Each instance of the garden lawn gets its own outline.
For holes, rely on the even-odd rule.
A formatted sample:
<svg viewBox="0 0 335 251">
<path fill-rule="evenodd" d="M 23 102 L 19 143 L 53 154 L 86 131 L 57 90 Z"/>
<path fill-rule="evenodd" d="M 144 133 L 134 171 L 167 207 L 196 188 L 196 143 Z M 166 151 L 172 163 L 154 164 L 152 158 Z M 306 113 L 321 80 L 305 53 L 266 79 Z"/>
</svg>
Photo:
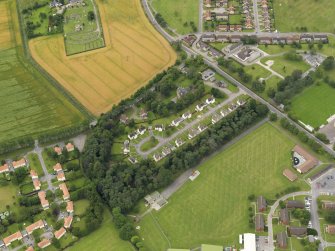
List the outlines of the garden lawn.
<svg viewBox="0 0 335 251">
<path fill-rule="evenodd" d="M 195 247 L 205 243 L 228 245 L 238 244 L 238 237 L 240 233 L 255 231 L 249 227 L 248 208 L 250 204 L 247 198 L 250 194 L 263 195 L 269 199 L 275 199 L 275 194 L 293 185 L 282 175 L 282 171 L 290 165 L 291 150 L 295 144 L 288 137 L 269 124 L 265 124 L 230 147 L 210 158 L 199 166 L 200 176 L 193 182 L 188 181 L 169 199 L 169 203 L 159 211 L 147 215 L 140 223 L 141 228 L 140 233 L 148 250 L 155 251 L 165 251 L 169 246 L 169 241 L 174 248 L 186 248 Z M 308 189 L 306 184 L 301 180 L 293 184 L 304 190 Z M 170 241 L 164 237 L 163 232 Z"/>
<path fill-rule="evenodd" d="M 252 75 L 253 79 L 266 78 L 270 76 L 271 74 L 272 73 L 263 67 L 257 64 L 252 64 L 254 65 L 244 67 L 245 72 L 251 75 Z"/>
<path fill-rule="evenodd" d="M 75 214 L 80 216 L 84 214 L 85 214 L 86 211 L 89 206 L 89 200 L 83 199 L 81 200 L 75 201 L 74 204 L 74 208 Z"/>
<path fill-rule="evenodd" d="M 118 233 L 113 224 L 111 218 L 111 214 L 106 210 L 104 214 L 104 218 L 102 226 L 97 230 L 88 236 L 81 239 L 75 244 L 71 247 L 65 250 L 70 251 L 74 251 L 78 250 L 83 251 L 89 251 L 93 250 L 106 251 L 114 250 L 121 251 L 134 251 L 134 250 L 130 243 L 122 240 L 119 238 Z"/>
<path fill-rule="evenodd" d="M 199 1 L 197 0 L 156 0 L 152 0 L 152 5 L 153 9 L 162 15 L 162 16 L 168 24 L 169 27 L 174 30 L 175 29 L 177 33 L 181 34 L 185 34 L 193 32 L 192 28 L 190 25 L 190 21 L 194 22 L 195 25 L 198 29 L 198 19 Z M 183 24 L 187 22 L 189 24 L 186 26 Z"/>
<path fill-rule="evenodd" d="M 291 75 L 294 70 L 301 70 L 303 73 L 307 71 L 310 67 L 306 62 L 302 61 L 295 61 L 284 59 L 286 58 L 282 55 L 283 56 L 271 57 L 266 57 L 261 60 L 261 62 L 265 65 L 268 60 L 272 60 L 275 62 L 274 63 L 271 67 L 271 69 L 277 72 L 283 76 L 287 76 Z"/>
<path fill-rule="evenodd" d="M 314 85 L 306 89 L 300 94 L 293 98 L 291 102 L 291 111 L 293 115 L 306 124 L 308 124 L 315 128 L 325 123 L 327 118 L 328 118 L 335 113 L 335 89 L 330 87 L 328 84 L 322 83 L 319 85 Z"/>
<path fill-rule="evenodd" d="M 18 187 L 11 184 L 9 185 L 0 187 L 0 212 L 6 211 L 6 205 L 11 205 L 9 206 L 13 207 L 13 203 L 17 201 L 14 199 L 13 198 L 14 195 L 15 197 L 19 189 L 18 188 Z"/>
<path fill-rule="evenodd" d="M 44 176 L 44 172 L 43 170 L 37 154 L 33 153 L 30 153 L 27 157 L 29 162 L 29 166 L 31 169 L 36 171 L 39 177 L 40 177 Z"/>
<path fill-rule="evenodd" d="M 325 0 L 282 0 L 275 0 L 274 3 L 275 23 L 277 31 L 284 32 L 297 31 L 297 27 L 306 27 L 309 32 L 326 32 L 335 33 L 335 24 L 331 21 L 334 16 L 335 1 Z"/>
</svg>

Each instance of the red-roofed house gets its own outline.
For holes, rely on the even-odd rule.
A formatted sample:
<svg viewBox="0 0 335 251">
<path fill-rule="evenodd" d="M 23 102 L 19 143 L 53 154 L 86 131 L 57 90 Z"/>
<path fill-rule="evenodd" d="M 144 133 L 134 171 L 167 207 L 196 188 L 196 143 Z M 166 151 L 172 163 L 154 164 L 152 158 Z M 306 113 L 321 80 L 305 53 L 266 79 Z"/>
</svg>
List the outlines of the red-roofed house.
<svg viewBox="0 0 335 251">
<path fill-rule="evenodd" d="M 75 149 L 73 144 L 69 142 L 70 143 L 66 144 L 66 148 L 68 152 L 74 151 L 74 149 Z"/>
<path fill-rule="evenodd" d="M 43 220 L 40 220 L 26 227 L 26 230 L 28 234 L 32 234 L 33 232 L 34 231 L 38 229 L 44 228 L 45 226 L 45 224 Z"/>
<path fill-rule="evenodd" d="M 38 175 L 36 171 L 35 170 L 31 170 L 30 173 L 32 179 L 38 179 Z"/>
<path fill-rule="evenodd" d="M 68 216 L 64 218 L 64 227 L 66 228 L 70 228 L 73 220 L 73 217 L 72 216 Z"/>
<path fill-rule="evenodd" d="M 41 189 L 41 181 L 40 183 L 39 179 L 33 179 L 34 190 L 37 191 Z"/>
<path fill-rule="evenodd" d="M 17 240 L 21 240 L 23 237 L 20 231 L 17 232 L 3 239 L 3 241 L 6 247 L 9 247 L 7 246 L 11 245 L 11 243 Z"/>
<path fill-rule="evenodd" d="M 49 208 L 49 203 L 47 199 L 46 200 L 46 195 L 45 191 L 40 191 L 39 193 L 38 191 L 38 196 L 40 200 L 42 206 L 44 210 Z"/>
<path fill-rule="evenodd" d="M 33 247 L 31 246 L 30 246 L 25 250 L 28 251 L 34 251 Z"/>
<path fill-rule="evenodd" d="M 58 146 L 56 146 L 55 145 L 54 150 L 57 154 L 57 155 L 61 155 L 62 153 L 62 148 Z"/>
<path fill-rule="evenodd" d="M 63 171 L 62 167 L 60 163 L 58 163 L 54 166 L 53 167 L 54 171 L 56 172 Z"/>
<path fill-rule="evenodd" d="M 58 172 L 57 176 L 57 180 L 60 181 L 65 181 L 66 179 L 64 173 L 65 172 Z"/>
<path fill-rule="evenodd" d="M 63 194 L 63 198 L 65 201 L 69 200 L 70 196 L 70 195 L 68 191 L 67 187 L 65 183 L 63 183 L 59 185 L 59 188 L 62 190 Z"/>
<path fill-rule="evenodd" d="M 51 244 L 50 240 L 46 239 L 43 239 L 42 241 L 37 244 L 39 248 L 43 248 L 41 249 L 48 247 L 50 244 L 51 246 Z"/>
<path fill-rule="evenodd" d="M 61 237 L 65 235 L 66 231 L 64 227 L 61 227 L 60 229 L 54 232 L 54 235 L 56 239 L 60 239 Z"/>
<path fill-rule="evenodd" d="M 9 172 L 9 168 L 8 164 L 3 164 L 5 165 L 0 166 L 0 175 L 2 173 Z"/>
<path fill-rule="evenodd" d="M 72 201 L 69 201 L 68 200 L 66 209 L 68 213 L 73 213 L 74 209 L 74 205 Z"/>
<path fill-rule="evenodd" d="M 27 159 L 23 158 L 17 161 L 13 161 L 12 164 L 14 169 L 20 168 L 21 167 L 25 167 L 27 163 L 26 164 L 26 160 Z"/>
</svg>

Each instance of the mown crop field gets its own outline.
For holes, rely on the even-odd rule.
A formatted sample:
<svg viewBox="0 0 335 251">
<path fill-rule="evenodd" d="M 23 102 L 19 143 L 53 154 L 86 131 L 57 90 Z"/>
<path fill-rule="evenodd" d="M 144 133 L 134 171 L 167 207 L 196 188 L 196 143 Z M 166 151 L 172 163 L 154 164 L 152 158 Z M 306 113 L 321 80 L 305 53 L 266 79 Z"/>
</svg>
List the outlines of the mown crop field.
<svg viewBox="0 0 335 251">
<path fill-rule="evenodd" d="M 249 227 L 249 203 L 248 198 L 249 194 L 262 195 L 269 199 L 275 199 L 275 194 L 292 185 L 307 189 L 303 181 L 299 181 L 293 184 L 282 175 L 282 171 L 291 165 L 291 150 L 294 144 L 287 135 L 283 134 L 270 124 L 265 124 L 230 147 L 210 158 L 198 168 L 201 174 L 194 182 L 189 181 L 168 200 L 168 204 L 158 212 L 154 211 L 146 216 L 139 224 L 141 228 L 140 233 L 147 248 L 152 251 L 164 251 L 168 248 L 170 243 L 173 248 L 184 248 L 197 247 L 201 244 L 208 243 L 226 245 L 238 244 L 239 234 L 255 230 Z"/>
<path fill-rule="evenodd" d="M 104 48 L 68 57 L 65 54 L 64 42 L 62 35 L 37 38 L 30 41 L 30 48 L 34 58 L 56 79 L 69 91 L 89 110 L 96 115 L 109 110 L 113 105 L 130 96 L 138 89 L 144 85 L 159 72 L 171 65 L 176 61 L 176 54 L 170 46 L 151 25 L 147 19 L 142 9 L 139 1 L 133 0 L 116 0 L 114 1 L 97 1 L 105 38 L 106 47 Z"/>
<path fill-rule="evenodd" d="M 334 17 L 335 1 L 325 0 L 282 0 L 274 0 L 274 8 L 276 29 L 281 32 L 298 31 L 297 28 L 306 27 L 309 32 L 313 31 L 316 32 L 328 32 L 335 33 L 335 26 L 334 22 L 329 21 Z"/>
<path fill-rule="evenodd" d="M 335 89 L 324 83 L 319 84 L 321 85 L 314 85 L 306 89 L 300 94 L 293 98 L 291 104 L 291 111 L 293 115 L 306 124 L 308 124 L 315 128 L 323 124 L 327 123 L 327 119 L 332 115 L 335 114 Z"/>
<path fill-rule="evenodd" d="M 24 136 L 35 136 L 39 133 L 61 128 L 68 127 L 78 122 L 82 122 L 84 116 L 38 72 L 27 62 L 23 55 L 22 43 L 19 31 L 18 20 L 15 1 L 0 1 L 0 105 L 0 115 L 1 119 L 0 124 L 0 142 Z"/>
<path fill-rule="evenodd" d="M 161 14 L 164 19 L 167 23 L 170 28 L 180 34 L 185 34 L 194 32 L 189 22 L 193 22 L 196 27 L 198 27 L 199 15 L 199 1 L 195 0 L 152 0 L 152 6 L 155 11 Z"/>
</svg>

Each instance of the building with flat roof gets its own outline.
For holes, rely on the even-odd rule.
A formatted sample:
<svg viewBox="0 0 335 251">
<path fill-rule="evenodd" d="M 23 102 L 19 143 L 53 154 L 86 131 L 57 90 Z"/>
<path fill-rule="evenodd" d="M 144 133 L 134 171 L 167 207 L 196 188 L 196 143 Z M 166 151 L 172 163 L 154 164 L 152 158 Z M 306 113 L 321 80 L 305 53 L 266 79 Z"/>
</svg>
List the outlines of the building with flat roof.
<svg viewBox="0 0 335 251">
<path fill-rule="evenodd" d="M 243 234 L 243 240 L 244 248 L 240 250 L 243 251 L 256 251 L 256 235 L 251 233 L 247 233 Z"/>
</svg>

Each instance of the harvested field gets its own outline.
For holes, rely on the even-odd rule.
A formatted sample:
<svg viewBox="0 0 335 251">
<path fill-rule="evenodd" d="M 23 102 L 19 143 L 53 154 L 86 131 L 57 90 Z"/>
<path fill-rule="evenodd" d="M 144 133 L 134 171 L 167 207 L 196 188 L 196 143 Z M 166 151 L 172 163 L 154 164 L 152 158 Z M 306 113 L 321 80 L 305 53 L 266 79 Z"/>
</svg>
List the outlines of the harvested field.
<svg viewBox="0 0 335 251">
<path fill-rule="evenodd" d="M 65 54 L 64 42 L 62 35 L 38 38 L 30 41 L 30 48 L 33 56 L 39 63 L 43 67 L 69 91 L 89 110 L 96 115 L 109 110 L 115 104 L 121 100 L 130 96 L 138 89 L 146 84 L 156 74 L 174 63 L 176 59 L 175 53 L 168 43 L 155 30 L 146 18 L 142 9 L 139 1 L 134 0 L 114 1 L 97 1 L 105 37 L 106 47 L 104 48 L 68 57 Z"/>
<path fill-rule="evenodd" d="M 0 143 L 25 136 L 35 136 L 41 133 L 55 129 L 69 127 L 86 119 L 83 115 L 35 69 L 26 60 L 23 54 L 22 43 L 20 35 L 15 1 L 0 1 L 0 85 L 1 89 L 0 96 L 0 114 L 1 118 L 0 125 Z"/>
</svg>

